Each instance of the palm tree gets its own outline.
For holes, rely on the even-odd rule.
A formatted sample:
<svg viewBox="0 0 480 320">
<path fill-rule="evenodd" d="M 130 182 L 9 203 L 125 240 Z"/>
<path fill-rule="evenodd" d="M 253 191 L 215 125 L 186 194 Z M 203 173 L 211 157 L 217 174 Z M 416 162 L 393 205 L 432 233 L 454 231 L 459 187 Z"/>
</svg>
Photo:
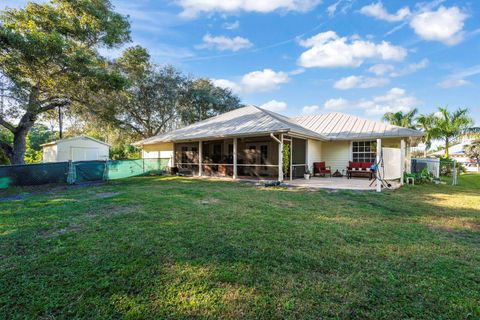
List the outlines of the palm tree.
<svg viewBox="0 0 480 320">
<path fill-rule="evenodd" d="M 447 108 L 439 108 L 439 112 L 434 117 L 433 125 L 429 131 L 429 134 L 432 139 L 439 139 L 444 141 L 445 153 L 445 157 L 449 158 L 449 147 L 459 139 L 462 136 L 469 134 L 480 132 L 480 128 L 474 126 L 474 121 L 468 114 L 469 112 L 467 108 L 461 108 L 450 113 Z"/>
<path fill-rule="evenodd" d="M 405 113 L 401 111 L 395 112 L 396 113 L 390 112 L 385 113 L 382 119 L 382 120 L 387 122 L 393 125 L 409 128 L 415 128 L 414 119 L 415 115 L 419 111 L 415 108 L 410 111 Z"/>
<path fill-rule="evenodd" d="M 424 135 L 422 138 L 422 141 L 425 145 L 424 155 L 426 158 L 426 156 L 427 151 L 431 148 L 432 141 L 435 137 L 432 137 L 432 130 L 434 126 L 435 120 L 435 116 L 434 112 L 429 114 L 420 114 L 416 119 L 416 127 L 422 131 L 423 131 Z"/>
</svg>

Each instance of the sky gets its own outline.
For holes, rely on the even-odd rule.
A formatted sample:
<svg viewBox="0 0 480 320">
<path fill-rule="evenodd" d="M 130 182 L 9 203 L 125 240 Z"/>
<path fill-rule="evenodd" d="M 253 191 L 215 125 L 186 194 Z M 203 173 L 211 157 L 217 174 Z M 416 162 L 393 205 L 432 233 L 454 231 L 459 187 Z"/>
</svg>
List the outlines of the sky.
<svg viewBox="0 0 480 320">
<path fill-rule="evenodd" d="M 117 11 L 130 17 L 132 42 L 126 46 L 140 45 L 148 49 L 154 61 L 159 65 L 172 64 L 190 76 L 211 78 L 217 85 L 229 88 L 240 97 L 243 104 L 253 104 L 289 116 L 330 112 L 344 112 L 371 119 L 379 120 L 385 112 L 407 111 L 417 107 L 420 113 L 434 112 L 438 107 L 447 106 L 451 109 L 468 107 L 476 124 L 480 124 L 480 1 L 440 1 L 302 0 L 111 0 Z M 27 0 L 2 0 L 0 7 L 23 7 Z M 112 58 L 118 57 L 123 48 L 101 52 Z"/>
</svg>

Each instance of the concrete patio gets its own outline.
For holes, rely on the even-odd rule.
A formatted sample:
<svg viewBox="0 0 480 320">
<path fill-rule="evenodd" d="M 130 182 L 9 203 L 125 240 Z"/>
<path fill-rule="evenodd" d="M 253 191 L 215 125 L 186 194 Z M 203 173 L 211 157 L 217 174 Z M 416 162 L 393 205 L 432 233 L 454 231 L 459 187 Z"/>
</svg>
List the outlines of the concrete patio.
<svg viewBox="0 0 480 320">
<path fill-rule="evenodd" d="M 373 180 L 369 180 L 366 178 L 356 178 L 348 179 L 345 177 L 313 177 L 309 180 L 301 179 L 295 179 L 291 181 L 285 179 L 284 183 L 289 186 L 313 189 L 336 189 L 347 190 L 370 191 L 375 191 L 376 185 L 376 181 L 370 186 Z M 392 189 L 400 188 L 400 183 L 397 181 L 389 181 Z"/>
</svg>

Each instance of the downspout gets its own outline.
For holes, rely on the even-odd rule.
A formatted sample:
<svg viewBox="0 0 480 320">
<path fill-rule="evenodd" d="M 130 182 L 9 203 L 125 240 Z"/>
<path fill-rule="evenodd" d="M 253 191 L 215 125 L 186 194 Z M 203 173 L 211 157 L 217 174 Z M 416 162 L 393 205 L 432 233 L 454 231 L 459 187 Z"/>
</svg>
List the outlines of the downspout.
<svg viewBox="0 0 480 320">
<path fill-rule="evenodd" d="M 276 141 L 276 142 L 280 144 L 281 143 L 283 143 L 272 133 L 270 133 L 270 137 Z"/>
</svg>

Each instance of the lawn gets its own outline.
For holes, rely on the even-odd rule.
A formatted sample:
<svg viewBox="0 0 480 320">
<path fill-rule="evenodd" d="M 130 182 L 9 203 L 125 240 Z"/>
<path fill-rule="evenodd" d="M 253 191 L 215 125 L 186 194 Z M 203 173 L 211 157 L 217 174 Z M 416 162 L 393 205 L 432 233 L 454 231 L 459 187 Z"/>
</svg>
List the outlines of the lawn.
<svg viewBox="0 0 480 320">
<path fill-rule="evenodd" d="M 122 318 L 255 318 L 276 319 L 280 318 L 405 319 L 479 319 L 480 312 L 480 175 L 471 174 L 460 177 L 460 186 L 426 185 L 404 188 L 394 192 L 305 191 L 257 187 L 233 182 L 166 177 L 148 177 L 132 178 L 95 186 L 39 192 L 23 199 L 0 202 L 0 319 L 75 318 L 101 319 Z"/>
</svg>

